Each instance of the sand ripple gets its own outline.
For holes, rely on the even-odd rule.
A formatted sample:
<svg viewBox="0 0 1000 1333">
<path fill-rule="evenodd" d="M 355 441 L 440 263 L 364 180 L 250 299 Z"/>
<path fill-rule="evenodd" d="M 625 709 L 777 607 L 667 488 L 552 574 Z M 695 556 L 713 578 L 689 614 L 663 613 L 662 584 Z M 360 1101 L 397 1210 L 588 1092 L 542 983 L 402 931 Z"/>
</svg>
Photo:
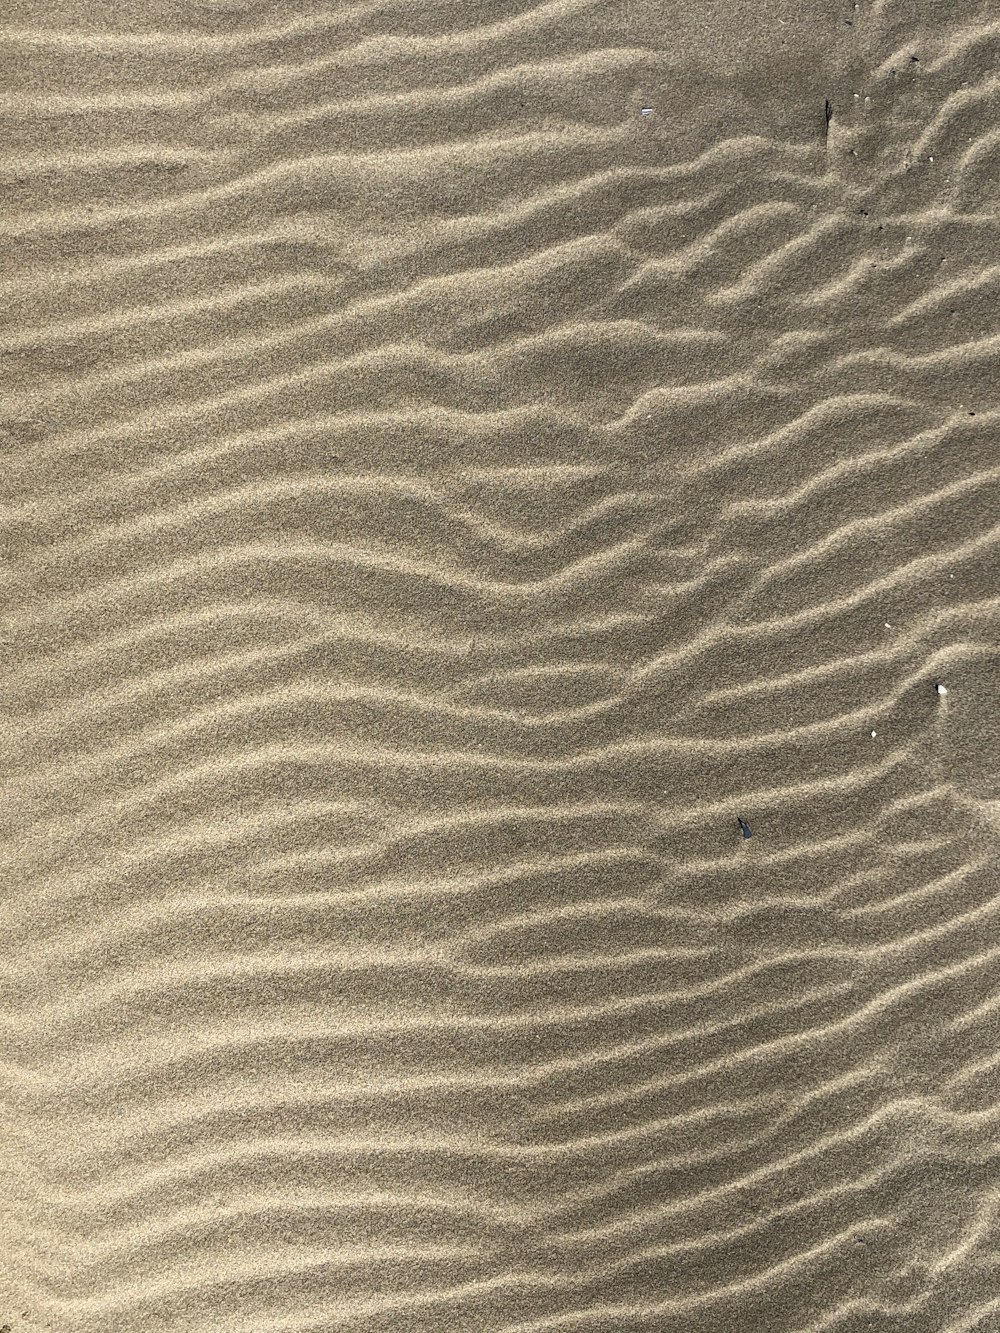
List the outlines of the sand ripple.
<svg viewBox="0 0 1000 1333">
<path fill-rule="evenodd" d="M 15 5 L 4 28 L 0 446 L 3 456 L 0 698 L 8 738 L 0 797 L 4 946 L 0 1024 L 5 1177 L 0 1325 L 12 1333 L 655 1330 L 659 1333 L 979 1332 L 996 1327 L 1000 1195 L 997 689 L 1000 684 L 997 187 L 1000 23 L 963 3 L 921 28 L 898 0 L 818 15 L 792 2 L 758 34 L 640 4 L 613 14 L 585 2 L 411 5 L 173 5 L 168 14 Z"/>
</svg>

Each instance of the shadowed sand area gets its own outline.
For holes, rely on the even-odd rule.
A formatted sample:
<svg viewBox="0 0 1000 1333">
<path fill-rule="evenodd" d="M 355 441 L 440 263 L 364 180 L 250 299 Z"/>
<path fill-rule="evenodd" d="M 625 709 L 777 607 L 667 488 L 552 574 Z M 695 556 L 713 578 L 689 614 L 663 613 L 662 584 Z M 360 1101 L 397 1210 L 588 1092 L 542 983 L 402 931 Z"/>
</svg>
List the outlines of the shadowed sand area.
<svg viewBox="0 0 1000 1333">
<path fill-rule="evenodd" d="M 12 0 L 0 25 L 0 701 L 5 745 L 0 791 L 1 1329 L 21 1333 L 981 1333 L 1000 1329 L 1000 73 L 997 4 L 769 0 L 752 7 L 653 0 L 217 3 Z"/>
</svg>

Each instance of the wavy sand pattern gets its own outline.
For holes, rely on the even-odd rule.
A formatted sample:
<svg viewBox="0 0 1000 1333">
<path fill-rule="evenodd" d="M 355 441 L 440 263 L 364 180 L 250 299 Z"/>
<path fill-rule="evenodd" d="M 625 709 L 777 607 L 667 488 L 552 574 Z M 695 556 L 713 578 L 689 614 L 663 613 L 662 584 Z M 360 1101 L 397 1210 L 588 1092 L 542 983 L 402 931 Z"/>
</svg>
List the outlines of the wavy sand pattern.
<svg viewBox="0 0 1000 1333">
<path fill-rule="evenodd" d="M 404 1333 L 838 1333 L 1000 1330 L 1000 592 L 1000 326 L 1000 18 L 994 6 L 775 2 L 758 9 L 566 0 L 132 5 L 14 0 L 3 27 L 0 313 L 2 520 L 3 1187 L 0 1325 L 14 1333 Z"/>
</svg>

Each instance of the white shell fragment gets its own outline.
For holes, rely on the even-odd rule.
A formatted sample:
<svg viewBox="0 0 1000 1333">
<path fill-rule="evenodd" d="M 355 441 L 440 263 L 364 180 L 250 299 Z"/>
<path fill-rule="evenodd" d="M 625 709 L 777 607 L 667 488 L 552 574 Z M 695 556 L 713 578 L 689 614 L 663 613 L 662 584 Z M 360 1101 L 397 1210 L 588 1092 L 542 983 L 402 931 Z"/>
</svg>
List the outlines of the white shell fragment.
<svg viewBox="0 0 1000 1333">
<path fill-rule="evenodd" d="M 942 696 L 947 695 L 948 691 L 947 688 L 944 684 L 939 682 L 935 687 L 938 694 Z"/>
</svg>

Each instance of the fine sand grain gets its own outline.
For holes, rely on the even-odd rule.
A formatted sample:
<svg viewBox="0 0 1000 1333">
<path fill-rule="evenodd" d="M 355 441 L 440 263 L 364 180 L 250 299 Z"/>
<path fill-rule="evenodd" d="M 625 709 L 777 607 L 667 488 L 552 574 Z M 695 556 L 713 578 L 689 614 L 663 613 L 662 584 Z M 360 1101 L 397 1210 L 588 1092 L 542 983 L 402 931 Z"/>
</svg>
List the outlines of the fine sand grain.
<svg viewBox="0 0 1000 1333">
<path fill-rule="evenodd" d="M 28 1333 L 990 1333 L 1000 1322 L 1000 7 L 915 0 L 694 0 L 279 0 L 275 3 L 6 0 L 0 32 L 0 689 L 4 742 L 0 798 L 0 1330 Z"/>
</svg>

